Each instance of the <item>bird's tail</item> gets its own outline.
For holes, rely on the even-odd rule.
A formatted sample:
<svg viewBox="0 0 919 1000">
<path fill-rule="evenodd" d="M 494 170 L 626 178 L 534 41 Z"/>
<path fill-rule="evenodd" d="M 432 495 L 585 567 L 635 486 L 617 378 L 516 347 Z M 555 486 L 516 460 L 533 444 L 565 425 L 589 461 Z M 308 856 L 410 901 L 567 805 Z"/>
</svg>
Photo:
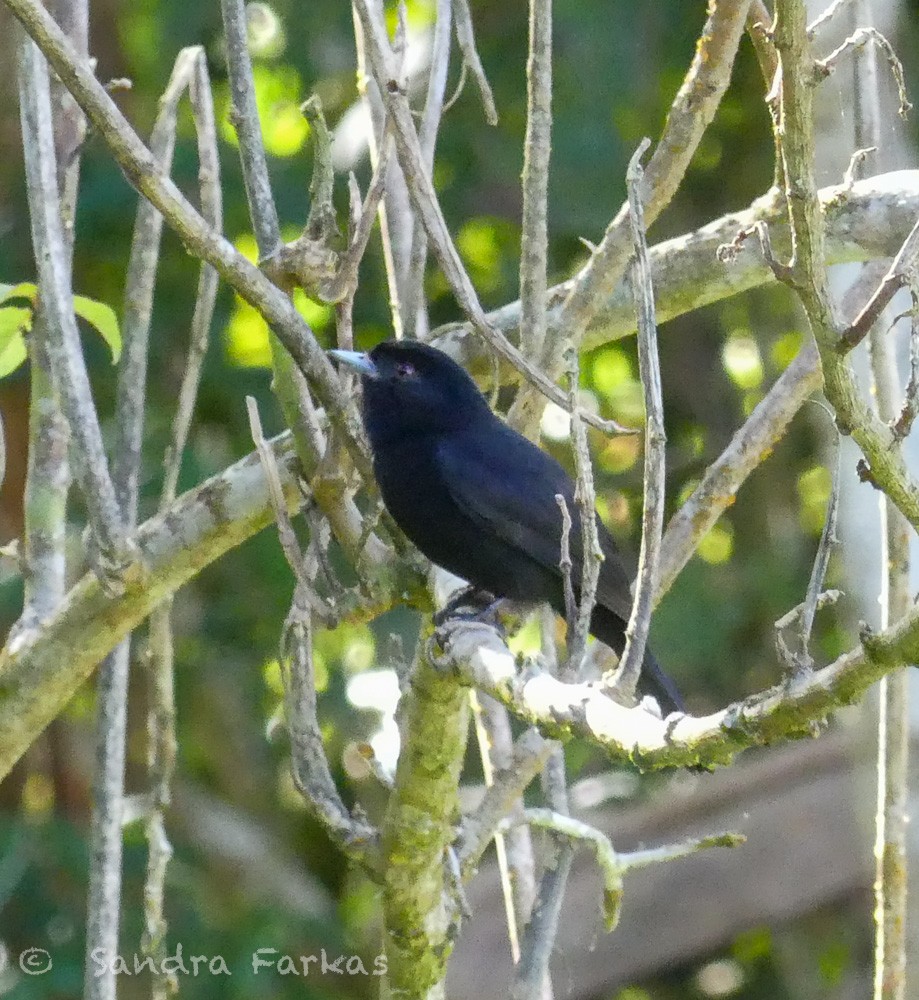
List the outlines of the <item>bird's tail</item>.
<svg viewBox="0 0 919 1000">
<path fill-rule="evenodd" d="M 673 712 L 685 712 L 684 702 L 674 682 L 663 670 L 650 650 L 646 648 L 637 690 L 643 695 L 650 695 L 656 699 L 664 717 Z M 625 645 L 625 624 L 619 616 L 605 607 L 597 605 L 594 610 L 591 621 L 591 633 L 621 656 Z"/>
</svg>

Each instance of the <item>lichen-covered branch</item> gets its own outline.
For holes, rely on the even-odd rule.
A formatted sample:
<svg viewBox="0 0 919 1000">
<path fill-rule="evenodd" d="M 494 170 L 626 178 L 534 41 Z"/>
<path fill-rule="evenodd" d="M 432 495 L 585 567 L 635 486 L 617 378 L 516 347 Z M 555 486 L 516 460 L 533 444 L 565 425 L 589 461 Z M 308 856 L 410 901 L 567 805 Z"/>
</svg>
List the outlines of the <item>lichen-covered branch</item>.
<svg viewBox="0 0 919 1000">
<path fill-rule="evenodd" d="M 606 695 L 602 686 L 596 682 L 565 683 L 541 671 L 522 669 L 494 630 L 480 623 L 454 623 L 446 632 L 443 668 L 452 667 L 461 679 L 500 701 L 522 720 L 539 727 L 543 733 L 563 740 L 576 735 L 602 747 L 611 759 L 631 763 L 643 769 L 726 764 L 743 749 L 809 733 L 812 721 L 823 719 L 830 711 L 858 700 L 879 678 L 919 658 L 919 611 L 914 609 L 907 617 L 878 634 L 866 633 L 860 645 L 800 681 L 786 682 L 705 717 L 674 715 L 663 721 L 640 708 L 625 708 Z"/>
<path fill-rule="evenodd" d="M 402 702 L 402 750 L 383 826 L 383 907 L 385 948 L 388 960 L 387 989 L 391 995 L 417 998 L 442 996 L 443 982 L 454 936 L 452 928 L 458 911 L 450 892 L 450 881 L 446 874 L 445 854 L 455 835 L 453 826 L 458 806 L 459 777 L 464 758 L 468 725 L 468 696 L 456 679 L 435 669 L 424 655 L 424 636 L 412 672 L 412 684 Z"/>
</svg>

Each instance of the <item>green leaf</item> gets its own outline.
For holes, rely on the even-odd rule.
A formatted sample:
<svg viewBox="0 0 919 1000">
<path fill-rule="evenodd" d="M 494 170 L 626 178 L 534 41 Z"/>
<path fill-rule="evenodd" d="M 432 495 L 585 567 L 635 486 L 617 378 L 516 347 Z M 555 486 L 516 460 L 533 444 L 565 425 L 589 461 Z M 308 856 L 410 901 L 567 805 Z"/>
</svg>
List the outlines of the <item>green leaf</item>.
<svg viewBox="0 0 919 1000">
<path fill-rule="evenodd" d="M 0 305 L 10 299 L 27 299 L 34 305 L 37 295 L 38 288 L 34 283 L 25 282 L 12 285 L 0 283 Z"/>
<path fill-rule="evenodd" d="M 25 360 L 27 356 L 27 350 L 23 332 L 31 327 L 31 310 L 26 308 L 12 307 L 1 307 L 0 312 L 0 378 L 7 376 L 17 369 Z"/>
<path fill-rule="evenodd" d="M 76 295 L 74 299 L 74 306 L 76 314 L 86 321 L 96 329 L 110 348 L 113 365 L 119 360 L 122 346 L 121 334 L 116 314 L 112 308 L 104 303 L 84 296 Z"/>
<path fill-rule="evenodd" d="M 117 362 L 120 356 L 122 345 L 121 333 L 116 315 L 113 309 L 104 303 L 85 296 L 74 295 L 74 312 L 96 329 L 110 348 L 113 364 Z M 34 306 L 38 293 L 38 288 L 34 283 L 23 282 L 13 285 L 0 283 L 0 305 L 11 299 L 26 299 Z M 0 339 L 0 351 L 4 342 Z"/>
</svg>

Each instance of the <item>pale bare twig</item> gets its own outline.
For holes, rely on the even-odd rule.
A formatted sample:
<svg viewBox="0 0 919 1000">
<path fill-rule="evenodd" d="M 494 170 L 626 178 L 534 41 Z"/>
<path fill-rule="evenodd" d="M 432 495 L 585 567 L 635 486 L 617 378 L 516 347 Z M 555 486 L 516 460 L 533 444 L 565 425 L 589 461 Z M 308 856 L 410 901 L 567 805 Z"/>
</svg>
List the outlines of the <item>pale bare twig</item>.
<svg viewBox="0 0 919 1000">
<path fill-rule="evenodd" d="M 767 458 L 805 400 L 820 386 L 821 375 L 817 351 L 814 343 L 808 342 L 734 435 L 720 456 L 707 468 L 702 480 L 668 524 L 662 543 L 657 600 L 666 593 L 703 538 L 734 499 L 738 490 L 749 474 Z"/>
<path fill-rule="evenodd" d="M 497 830 L 498 822 L 507 811 L 522 810 L 520 795 L 540 766 L 517 753 L 513 743 L 509 716 L 506 709 L 495 701 L 472 690 L 470 697 L 476 736 L 487 790 L 486 801 L 482 805 L 473 834 L 484 841 L 477 853 L 481 855 L 490 840 L 494 838 L 512 961 L 516 964 L 520 959 L 520 934 L 529 919 L 535 893 L 533 848 L 529 835 L 522 837 L 517 834 L 507 836 Z M 465 860 L 461 849 L 459 862 L 462 873 L 479 858 Z M 517 767 L 522 777 L 530 773 L 531 777 L 516 787 Z M 495 816 L 497 809 L 506 810 Z"/>
<path fill-rule="evenodd" d="M 492 774 L 491 781 L 481 802 L 473 813 L 464 819 L 458 850 L 459 859 L 464 879 L 471 876 L 502 820 L 513 813 L 519 804 L 522 793 L 538 774 L 547 760 L 552 748 L 552 742 L 547 740 L 535 729 L 526 729 L 514 743 L 512 753 L 506 765 Z"/>
<path fill-rule="evenodd" d="M 692 62 L 671 107 L 663 132 L 646 171 L 645 217 L 649 228 L 672 198 L 729 83 L 732 65 L 744 28 L 750 0 L 718 0 L 712 4 Z M 549 335 L 570 337 L 576 344 L 624 272 L 632 249 L 627 207 L 625 203 L 609 225 L 595 253 L 573 284 Z"/>
<path fill-rule="evenodd" d="M 489 84 L 476 47 L 469 0 L 455 0 L 454 13 L 457 41 L 463 55 L 463 65 L 472 75 L 476 82 L 488 124 L 493 126 L 497 125 L 498 115 L 490 85 Z"/>
<path fill-rule="evenodd" d="M 99 570 L 110 587 L 118 588 L 124 584 L 120 578 L 128 563 L 127 544 L 86 370 L 73 305 L 68 250 L 62 227 L 47 64 L 33 42 L 24 39 L 20 45 L 20 101 L 33 245 L 41 250 L 35 256 L 39 282 L 46 297 L 43 302 L 48 332 L 46 346 L 54 383 L 70 426 L 81 485 L 95 541 Z"/>
<path fill-rule="evenodd" d="M 312 577 L 307 571 L 305 559 L 288 513 L 280 478 L 272 451 L 264 437 L 256 401 L 253 397 L 247 395 L 246 399 L 251 435 L 264 469 L 270 497 L 277 522 L 279 539 L 286 559 L 294 574 L 298 586 L 299 600 L 326 621 L 333 620 L 334 610 L 315 590 Z"/>
<path fill-rule="evenodd" d="M 384 197 L 378 208 L 382 246 L 390 300 L 390 308 L 395 337 L 399 339 L 403 336 L 405 327 L 402 307 L 404 275 L 408 266 L 412 234 L 412 214 L 405 181 L 400 164 L 391 159 L 384 174 Z M 384 143 L 386 115 L 383 98 L 376 79 L 370 69 L 364 29 L 356 7 L 352 4 L 357 63 L 358 89 L 363 95 L 371 125 L 369 140 L 371 163 L 376 170 Z M 378 13 L 383 9 L 380 0 L 372 0 Z"/>
<path fill-rule="evenodd" d="M 145 928 L 141 946 L 154 960 L 152 1000 L 167 1000 L 177 989 L 175 975 L 165 971 L 162 962 L 166 955 L 165 880 L 172 849 L 167 833 L 164 812 L 171 800 L 177 746 L 174 691 L 174 653 L 171 621 L 172 599 L 168 597 L 151 614 L 147 650 L 149 697 L 147 718 L 148 748 L 147 759 L 150 801 L 145 823 L 148 857 L 143 896 Z M 163 511 L 175 500 L 182 459 L 190 428 L 217 295 L 218 277 L 214 268 L 202 263 L 191 324 L 188 349 L 170 443 L 164 456 L 164 478 L 158 508 Z M 222 201 L 216 127 L 207 64 L 202 48 L 193 49 L 193 64 L 188 89 L 197 139 L 199 163 L 199 188 L 202 213 L 217 232 L 222 228 Z M 176 126 L 173 108 L 172 129 Z"/>
<path fill-rule="evenodd" d="M 419 131 L 419 143 L 425 168 L 432 175 L 437 137 L 444 110 L 444 100 L 449 62 L 453 13 L 453 0 L 438 0 L 436 17 L 433 33 L 427 93 Z M 416 217 L 413 225 L 411 253 L 406 281 L 404 309 L 407 335 L 425 337 L 428 332 L 427 309 L 424 296 L 424 282 L 427 258 L 427 237 L 420 219 Z"/>
<path fill-rule="evenodd" d="M 775 188 L 741 211 L 724 215 L 695 230 L 657 244 L 649 248 L 659 324 L 749 290 L 773 284 L 774 276 L 758 252 L 744 250 L 734 258 L 730 267 L 718 268 L 711 265 L 717 249 L 760 220 L 766 222 L 782 254 L 790 247 L 783 196 Z M 827 228 L 826 255 L 829 264 L 895 257 L 919 215 L 919 171 L 905 170 L 876 175 L 856 182 L 850 190 L 843 183 L 824 188 L 818 193 Z M 581 350 L 592 350 L 605 343 L 635 335 L 634 305 L 627 275 L 600 302 L 597 313 L 581 340 Z M 432 331 L 430 339 L 460 361 L 484 383 L 492 368 L 494 353 L 478 338 L 470 322 L 449 323 Z M 513 301 L 486 314 L 488 324 L 519 345 L 520 304 Z M 548 289 L 547 307 L 550 328 L 558 325 L 561 305 L 576 279 L 570 279 Z M 519 382 L 521 375 L 507 363 L 500 370 L 504 384 Z"/>
<path fill-rule="evenodd" d="M 313 813 L 339 845 L 353 858 L 370 869 L 378 864 L 379 841 L 377 832 L 361 818 L 351 814 L 340 797 L 329 767 L 318 720 L 313 655 L 311 600 L 298 582 L 281 639 L 280 655 L 285 691 L 285 714 L 291 742 L 291 765 L 294 781 Z"/>
<path fill-rule="evenodd" d="M 576 477 L 575 501 L 578 507 L 582 547 L 581 578 L 578 582 L 578 606 L 573 630 L 568 637 L 568 657 L 563 676 L 576 677 L 582 669 L 603 559 L 597 527 L 596 500 L 593 478 L 593 472 L 586 433 L 578 400 L 579 388 L 579 364 L 577 350 L 572 346 L 566 353 L 569 385 L 569 403 L 571 415 L 570 432 L 575 461 Z"/>
<path fill-rule="evenodd" d="M 570 538 L 572 527 L 572 521 L 565 497 L 561 494 L 556 494 L 555 498 L 560 510 L 562 520 L 559 567 L 562 574 L 567 627 L 572 637 L 577 623 L 577 605 L 572 576 L 572 570 L 573 566 L 570 548 Z"/>
<path fill-rule="evenodd" d="M 903 243 L 889 269 L 868 301 L 848 327 L 841 332 L 837 346 L 838 352 L 844 355 L 861 342 L 898 290 L 909 284 L 910 278 L 919 261 L 919 220 L 915 225 Z"/>
<path fill-rule="evenodd" d="M 550 0 L 529 0 L 529 50 L 527 68 L 527 112 L 522 181 L 522 225 L 519 276 L 521 311 L 521 349 L 526 356 L 535 359 L 541 358 L 546 332 L 547 256 L 548 252 L 547 206 L 552 117 L 552 5 Z"/>
<path fill-rule="evenodd" d="M 816 61 L 817 71 L 825 75 L 829 75 L 842 55 L 852 49 L 857 50 L 871 42 L 883 51 L 891 68 L 899 98 L 898 112 L 901 118 L 906 118 L 913 107 L 907 97 L 903 67 L 889 40 L 875 28 L 870 26 L 859 28 L 826 57 Z"/>
<path fill-rule="evenodd" d="M 247 198 L 260 256 L 268 259 L 280 243 L 280 229 L 268 171 L 253 81 L 251 60 L 249 54 L 246 6 L 243 0 L 220 0 L 227 51 L 227 65 L 230 83 L 231 99 L 230 121 L 237 133 Z"/>
<path fill-rule="evenodd" d="M 800 654 L 796 664 L 798 673 L 813 670 L 813 660 L 809 652 L 810 639 L 833 547 L 837 543 L 836 530 L 838 515 L 841 476 L 839 443 L 837 439 L 835 460 L 830 494 L 821 535 L 808 584 L 802 611 L 799 618 L 799 644 Z"/>
<path fill-rule="evenodd" d="M 584 842 L 592 847 L 603 879 L 603 908 L 606 931 L 612 931 L 618 922 L 622 893 L 622 876 L 632 870 L 667 861 L 679 859 L 712 847 L 734 847 L 744 843 L 746 838 L 736 833 L 724 833 L 705 836 L 680 844 L 626 853 L 617 853 L 608 837 L 597 829 L 584 822 L 548 809 L 527 808 L 521 816 L 507 818 L 502 825 L 508 827 L 519 822 L 547 829 L 572 841 Z"/>
<path fill-rule="evenodd" d="M 634 698 L 644 659 L 652 610 L 656 593 L 664 515 L 665 489 L 665 454 L 666 440 L 653 287 L 648 256 L 643 206 L 643 172 L 640 161 L 651 142 L 645 138 L 632 156 L 627 173 L 627 183 L 632 237 L 635 250 L 632 278 L 638 325 L 639 370 L 643 389 L 646 417 L 642 535 L 634 600 L 626 632 L 626 642 L 620 664 L 610 683 L 628 702 Z"/>
</svg>

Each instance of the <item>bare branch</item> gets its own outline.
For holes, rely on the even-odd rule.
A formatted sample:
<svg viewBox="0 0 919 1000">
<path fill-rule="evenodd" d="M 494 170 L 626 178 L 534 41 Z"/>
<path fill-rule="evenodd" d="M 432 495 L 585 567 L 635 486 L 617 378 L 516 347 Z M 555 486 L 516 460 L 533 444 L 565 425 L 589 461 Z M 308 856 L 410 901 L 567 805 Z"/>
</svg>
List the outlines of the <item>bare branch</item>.
<svg viewBox="0 0 919 1000">
<path fill-rule="evenodd" d="M 697 229 L 649 248 L 659 324 L 751 289 L 772 284 L 773 275 L 760 254 L 753 249 L 743 249 L 727 268 L 712 267 L 717 249 L 760 220 L 767 223 L 777 250 L 784 258 L 791 252 L 785 205 L 779 189 L 774 189 L 742 211 L 717 218 Z M 826 227 L 828 264 L 894 258 L 919 216 L 919 171 L 903 170 L 858 180 L 850 190 L 843 184 L 824 188 L 818 192 Z M 631 336 L 635 333 L 634 304 L 627 276 L 618 281 L 608 297 L 603 299 L 581 342 L 581 350 L 590 350 L 614 340 Z M 492 377 L 493 353 L 477 336 L 471 323 L 451 323 L 432 331 L 430 339 L 464 364 L 483 382 Z M 507 304 L 485 315 L 488 324 L 519 345 L 520 301 Z M 570 279 L 549 289 L 547 303 L 549 327 L 558 327 L 561 305 L 577 279 Z M 500 372 L 504 384 L 520 380 L 520 374 L 508 364 Z"/>
<path fill-rule="evenodd" d="M 839 337 L 837 349 L 840 354 L 845 355 L 861 342 L 876 322 L 895 294 L 908 284 L 919 260 L 919 220 L 915 225 L 901 247 L 890 267 L 873 294 L 858 315 Z"/>
<path fill-rule="evenodd" d="M 676 192 L 701 138 L 712 119 L 730 80 L 731 69 L 743 32 L 750 0 L 717 0 L 709 5 L 710 13 L 697 45 L 694 57 L 681 87 L 673 102 L 662 135 L 646 171 L 645 213 L 647 225 L 651 226 Z M 624 273 L 632 248 L 627 203 L 619 211 L 609 225 L 596 251 L 575 281 L 552 328 L 579 343 L 581 336 Z"/>
<path fill-rule="evenodd" d="M 470 71 L 477 84 L 488 124 L 494 126 L 499 122 L 493 95 L 476 47 L 469 0 L 455 0 L 454 14 L 458 44 L 463 54 L 464 68 Z"/>
<path fill-rule="evenodd" d="M 618 670 L 610 680 L 614 688 L 630 702 L 634 697 L 644 658 L 654 598 L 658 588 L 658 571 L 664 515 L 665 489 L 665 453 L 666 441 L 653 288 L 649 262 L 644 221 L 641 159 L 651 142 L 645 138 L 632 156 L 627 173 L 627 181 L 632 237 L 635 250 L 632 278 L 638 324 L 638 352 L 646 415 L 645 453 L 642 535 L 634 600 L 626 632 L 626 643 Z"/>
<path fill-rule="evenodd" d="M 525 355 L 534 359 L 541 358 L 546 332 L 547 256 L 548 250 L 547 219 L 547 204 L 552 118 L 552 5 L 550 0 L 529 0 L 529 51 L 527 67 L 527 119 L 522 180 L 523 203 L 520 264 L 521 348 Z"/>
<path fill-rule="evenodd" d="M 280 242 L 280 232 L 277 213 L 271 189 L 255 93 L 251 62 L 248 49 L 248 33 L 245 3 L 241 0 L 220 0 L 227 50 L 227 60 L 232 102 L 230 120 L 238 135 L 240 155 L 250 214 L 261 258 L 267 258 L 275 251 Z"/>
<path fill-rule="evenodd" d="M 453 9 L 453 0 L 438 0 L 436 18 L 433 34 L 427 94 L 419 132 L 419 141 L 424 165 L 430 175 L 432 174 L 437 137 L 444 110 L 444 100 L 449 63 Z M 427 237 L 420 219 L 416 216 L 414 220 L 411 251 L 405 291 L 405 312 L 406 332 L 408 336 L 426 336 L 429 330 L 424 292 L 424 282 L 427 258 Z"/>
<path fill-rule="evenodd" d="M 860 27 L 825 58 L 816 62 L 817 70 L 825 75 L 829 75 L 842 55 L 851 50 L 856 50 L 871 42 L 883 51 L 888 61 L 897 89 L 900 102 L 898 112 L 901 118 L 907 118 L 912 106 L 907 97 L 903 67 L 890 42 L 875 27 Z"/>
<path fill-rule="evenodd" d="M 822 383 L 817 349 L 812 342 L 807 343 L 734 435 L 720 456 L 708 467 L 701 481 L 689 498 L 670 520 L 662 544 L 657 600 L 666 593 L 701 541 L 727 507 L 733 502 L 739 488 L 753 470 L 768 457 L 802 404 Z"/>
<path fill-rule="evenodd" d="M 494 697 L 527 723 L 538 726 L 543 734 L 564 740 L 576 734 L 602 747 L 610 758 L 646 769 L 694 765 L 711 766 L 728 763 L 741 749 L 809 733 L 810 721 L 823 719 L 833 709 L 856 700 L 881 677 L 908 663 L 919 661 L 919 610 L 913 609 L 907 616 L 879 634 L 864 632 L 861 644 L 791 688 L 784 683 L 700 719 L 684 715 L 668 722 L 657 718 L 641 708 L 627 708 L 617 703 L 595 682 L 565 683 L 538 669 L 522 668 L 493 629 L 482 623 L 452 623 L 445 629 L 443 666 L 451 665 L 463 681 Z"/>
<path fill-rule="evenodd" d="M 62 228 L 47 64 L 35 45 L 25 38 L 20 45 L 20 102 L 33 244 L 40 285 L 46 297 L 43 302 L 48 332 L 46 347 L 54 382 L 71 429 L 81 486 L 98 549 L 99 569 L 111 587 L 122 586 L 120 576 L 129 559 L 117 499 L 108 466 L 84 360 L 73 305 L 69 262 L 70 258 Z"/>
<path fill-rule="evenodd" d="M 294 780 L 313 813 L 339 845 L 355 859 L 372 868 L 378 863 L 379 840 L 377 832 L 362 819 L 351 815 L 341 799 L 329 768 L 318 719 L 313 661 L 312 625 L 308 598 L 298 583 L 281 640 L 280 660 L 284 676 L 286 717 L 291 743 L 291 763 Z"/>
<path fill-rule="evenodd" d="M 512 814 L 519 804 L 521 795 L 538 774 L 548 759 L 553 747 L 552 742 L 547 740 L 535 729 L 531 728 L 522 733 L 513 746 L 512 755 L 503 767 L 494 773 L 484 797 L 474 813 L 464 819 L 458 853 L 464 879 L 472 876 L 481 857 L 504 818 Z"/>
</svg>

